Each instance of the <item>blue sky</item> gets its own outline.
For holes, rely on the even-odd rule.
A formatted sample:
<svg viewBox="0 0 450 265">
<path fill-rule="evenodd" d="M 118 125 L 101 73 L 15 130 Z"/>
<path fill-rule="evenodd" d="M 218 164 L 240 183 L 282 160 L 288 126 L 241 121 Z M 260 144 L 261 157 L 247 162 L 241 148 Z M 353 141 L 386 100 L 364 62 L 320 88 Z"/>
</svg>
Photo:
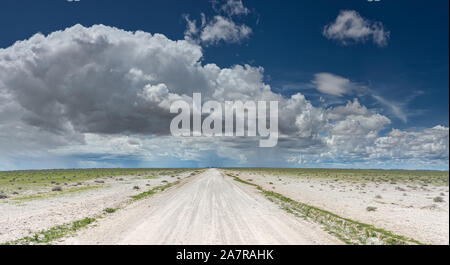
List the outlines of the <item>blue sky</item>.
<svg viewBox="0 0 450 265">
<path fill-rule="evenodd" d="M 355 100 L 362 106 L 391 120 L 377 130 L 377 137 L 384 137 L 395 129 L 429 139 L 424 131 L 441 125 L 448 134 L 449 84 L 449 12 L 449 1 L 388 1 L 370 2 L 363 0 L 333 1 L 268 1 L 244 0 L 245 14 L 228 16 L 219 10 L 227 1 L 127 1 L 83 0 L 76 2 L 61 0 L 26 1 L 22 0 L 7 0 L 2 2 L 0 13 L 0 25 L 1 29 L 0 46 L 6 52 L 16 41 L 28 39 L 39 32 L 45 35 L 80 24 L 87 28 L 99 24 L 114 27 L 126 31 L 144 31 L 152 34 L 161 33 L 171 40 L 183 40 L 186 35 L 186 15 L 200 27 L 201 12 L 210 23 L 214 16 L 220 15 L 239 25 L 245 25 L 251 29 L 251 34 L 237 41 L 220 40 L 216 43 L 197 41 L 196 45 L 201 46 L 202 55 L 200 60 L 203 65 L 212 63 L 223 69 L 245 64 L 263 68 L 262 82 L 269 85 L 272 91 L 288 99 L 299 92 L 315 107 L 325 110 L 343 106 Z M 210 150 L 207 155 L 193 158 L 179 158 L 161 155 L 149 160 L 133 153 L 108 159 L 102 154 L 73 153 L 62 155 L 52 153 L 37 157 L 27 153 L 0 156 L 0 169 L 52 167 L 76 167 L 88 164 L 82 162 L 97 161 L 92 165 L 107 166 L 208 166 L 212 165 L 231 166 L 277 166 L 348 167 L 419 168 L 442 169 L 448 168 L 448 141 L 444 142 L 444 150 L 439 150 L 440 154 L 424 154 L 430 160 L 417 166 L 418 154 L 414 150 L 406 157 L 372 159 L 367 160 L 367 154 L 350 155 L 343 158 L 329 157 L 323 160 L 315 159 L 320 152 L 280 151 L 285 159 L 281 162 L 276 154 L 272 157 L 253 160 L 248 157 L 239 161 Z M 364 41 L 352 39 L 350 44 L 324 35 L 324 27 L 332 24 L 343 10 L 351 10 L 370 23 L 379 23 L 388 34 L 385 45 L 377 45 L 368 35 Z M 349 92 L 339 96 L 323 93 L 317 87 L 317 76 L 321 72 L 349 80 Z M 314 156 L 303 164 L 296 156 Z M 260 152 L 250 150 L 248 156 L 260 156 Z M 141 138 L 155 135 L 138 133 Z M 80 133 L 92 133 L 81 129 Z M 126 136 L 135 136 L 127 131 Z M 420 139 L 414 142 L 424 143 Z"/>
</svg>

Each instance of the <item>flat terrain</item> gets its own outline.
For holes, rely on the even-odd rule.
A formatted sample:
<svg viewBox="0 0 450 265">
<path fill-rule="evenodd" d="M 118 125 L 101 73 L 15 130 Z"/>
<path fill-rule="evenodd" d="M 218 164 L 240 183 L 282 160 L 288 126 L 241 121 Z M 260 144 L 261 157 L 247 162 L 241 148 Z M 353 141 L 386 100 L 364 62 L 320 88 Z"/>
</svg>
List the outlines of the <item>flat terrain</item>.
<svg viewBox="0 0 450 265">
<path fill-rule="evenodd" d="M 413 171 L 294 169 L 209 169 L 205 170 L 185 169 L 99 169 L 95 170 L 63 170 L 0 172 L 0 193 L 7 196 L 0 197 L 0 243 L 13 244 L 239 244 L 449 244 L 449 197 L 448 172 Z"/>
<path fill-rule="evenodd" d="M 249 180 L 265 189 L 277 192 L 294 200 L 332 212 L 341 216 L 376 226 L 398 234 L 415 239 L 427 244 L 449 244 L 449 197 L 448 172 L 418 171 L 361 170 L 297 169 L 234 169 L 229 171 L 245 180 Z"/>
<path fill-rule="evenodd" d="M 0 244 L 27 236 L 31 236 L 40 231 L 47 230 L 59 225 L 76 221 L 83 218 L 93 218 L 103 214 L 106 209 L 118 209 L 127 205 L 132 201 L 131 197 L 139 194 L 144 190 L 163 185 L 173 183 L 188 176 L 193 171 L 187 170 L 170 171 L 164 170 L 147 170 L 146 174 L 120 175 L 116 176 L 108 174 L 103 175 L 92 174 L 92 170 L 86 170 L 82 173 L 89 172 L 93 177 L 87 178 L 83 181 L 78 177 L 79 182 L 62 185 L 62 191 L 52 191 L 52 188 L 59 186 L 52 178 L 44 185 L 40 184 L 32 186 L 20 184 L 29 187 L 17 194 L 8 193 L 8 198 L 0 199 Z M 11 184 L 7 183 L 6 190 L 10 189 Z M 133 172 L 117 172 L 116 174 L 124 173 L 129 174 Z"/>
<path fill-rule="evenodd" d="M 109 217 L 99 221 L 97 226 L 81 232 L 77 237 L 67 239 L 63 244 L 341 244 L 338 240 L 332 237 L 317 226 L 300 220 L 286 213 L 260 195 L 250 190 L 243 184 L 238 183 L 220 173 L 217 169 L 210 169 L 175 188 L 148 200 L 142 201 Z"/>
</svg>

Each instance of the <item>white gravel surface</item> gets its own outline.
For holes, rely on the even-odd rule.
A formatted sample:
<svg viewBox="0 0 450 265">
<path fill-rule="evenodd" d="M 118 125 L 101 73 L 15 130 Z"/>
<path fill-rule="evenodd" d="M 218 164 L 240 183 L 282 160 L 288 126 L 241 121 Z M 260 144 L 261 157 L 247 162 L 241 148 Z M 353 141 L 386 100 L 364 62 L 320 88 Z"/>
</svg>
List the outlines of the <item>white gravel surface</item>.
<svg viewBox="0 0 450 265">
<path fill-rule="evenodd" d="M 309 223 L 286 213 L 248 185 L 236 182 L 231 178 L 223 175 L 216 169 L 210 169 L 201 174 L 185 180 L 181 184 L 147 199 L 135 203 L 97 222 L 97 225 L 80 232 L 78 236 L 66 239 L 62 244 L 236 244 L 240 245 L 251 244 L 341 244 L 341 242 L 320 229 L 317 225 Z"/>
<path fill-rule="evenodd" d="M 105 208 L 116 208 L 131 200 L 130 196 L 137 194 L 152 187 L 164 184 L 162 181 L 175 182 L 177 177 L 163 176 L 155 178 L 142 178 L 127 176 L 109 178 L 101 179 L 105 182 L 101 188 L 92 189 L 78 192 L 62 194 L 58 196 L 22 201 L 16 201 L 9 199 L 0 201 L 0 243 L 6 242 L 26 236 L 31 235 L 35 232 L 48 229 L 52 227 L 88 217 L 94 217 L 103 213 Z M 182 178 L 188 176 L 189 172 L 176 176 Z M 86 183 L 99 185 L 94 179 Z M 141 190 L 135 190 L 133 186 L 139 186 Z"/>
<path fill-rule="evenodd" d="M 104 179 L 105 183 L 99 188 L 51 197 L 19 202 L 9 199 L 0 202 L 0 243 L 20 238 L 61 224 L 68 223 L 87 217 L 94 217 L 102 214 L 105 208 L 123 208 L 98 220 L 91 226 L 78 232 L 76 236 L 62 240 L 60 244 L 275 244 L 341 244 L 341 242 L 321 229 L 320 226 L 290 215 L 268 200 L 253 187 L 236 181 L 216 169 L 210 169 L 201 174 L 187 178 L 190 172 L 184 173 L 176 177 L 165 176 L 151 179 L 132 177 L 116 177 L 112 179 Z M 322 179 L 240 173 L 239 178 L 258 184 L 267 190 L 273 190 L 295 200 L 325 209 L 342 216 L 366 223 L 431 244 L 449 244 L 449 186 L 418 186 L 402 184 L 384 184 L 337 181 Z M 178 180 L 177 177 L 182 178 L 181 183 L 151 197 L 129 204 L 131 196 L 160 185 Z M 439 195 L 445 202 L 438 203 L 432 200 Z M 376 207 L 376 211 L 366 211 L 369 206 Z M 132 189 L 138 185 L 140 190 Z"/>
<path fill-rule="evenodd" d="M 282 194 L 292 199 L 330 211 L 344 217 L 370 224 L 393 232 L 397 234 L 414 238 L 424 243 L 435 244 L 449 244 L 449 186 L 425 186 L 410 184 L 390 184 L 362 183 L 311 178 L 240 173 L 239 177 L 244 180 L 251 179 L 253 183 L 257 184 L 267 190 L 272 190 Z M 433 199 L 439 196 L 443 198 L 444 202 L 434 202 Z M 374 212 L 365 210 L 368 206 L 377 208 Z"/>
</svg>

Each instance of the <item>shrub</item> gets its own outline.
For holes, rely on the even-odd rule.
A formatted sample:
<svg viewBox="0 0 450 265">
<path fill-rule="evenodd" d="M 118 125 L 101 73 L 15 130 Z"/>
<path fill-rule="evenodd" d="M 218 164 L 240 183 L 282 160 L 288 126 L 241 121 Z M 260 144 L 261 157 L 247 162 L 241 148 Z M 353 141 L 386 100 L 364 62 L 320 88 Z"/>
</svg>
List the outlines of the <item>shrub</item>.
<svg viewBox="0 0 450 265">
<path fill-rule="evenodd" d="M 52 187 L 52 191 L 53 191 L 57 192 L 62 191 L 62 187 L 58 186 L 57 186 L 53 188 Z"/>
<path fill-rule="evenodd" d="M 114 208 L 107 208 L 103 210 L 107 213 L 113 213 L 118 210 Z"/>
<path fill-rule="evenodd" d="M 370 206 L 365 209 L 370 212 L 375 211 L 378 209 L 375 207 Z"/>
<path fill-rule="evenodd" d="M 439 203 L 444 202 L 444 199 L 442 197 L 438 196 L 439 197 L 435 197 L 433 200 L 434 202 L 438 202 Z"/>
</svg>

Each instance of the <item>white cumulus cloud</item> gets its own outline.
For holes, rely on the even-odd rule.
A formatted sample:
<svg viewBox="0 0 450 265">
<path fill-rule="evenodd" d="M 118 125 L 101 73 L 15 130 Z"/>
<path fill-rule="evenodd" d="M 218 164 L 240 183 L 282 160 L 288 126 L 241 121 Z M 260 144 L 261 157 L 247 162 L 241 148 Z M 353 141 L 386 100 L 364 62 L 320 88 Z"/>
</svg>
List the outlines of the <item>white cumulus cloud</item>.
<svg viewBox="0 0 450 265">
<path fill-rule="evenodd" d="M 49 161 L 60 161 L 61 156 L 70 157 L 66 161 L 74 161 L 73 157 L 98 155 L 107 158 L 105 164 L 112 157 L 130 156 L 147 161 L 160 158 L 186 160 L 207 161 L 212 154 L 222 158 L 259 166 L 289 163 L 291 157 L 301 157 L 302 163 L 313 161 L 354 161 L 358 159 L 414 159 L 421 157 L 430 163 L 448 158 L 448 127 L 439 126 L 411 132 L 395 130 L 384 136 L 380 134 L 391 124 L 389 118 L 360 104 L 356 99 L 345 104 L 327 108 L 315 106 L 301 92 L 288 97 L 273 92 L 270 86 L 264 82 L 264 68 L 247 65 L 238 65 L 228 68 L 222 68 L 213 63 L 202 64 L 203 55 L 201 46 L 186 40 L 173 41 L 161 34 L 152 34 L 140 31 L 132 32 L 101 25 L 86 27 L 76 25 L 61 31 L 57 31 L 46 36 L 38 34 L 0 51 L 0 168 L 18 168 L 25 161 L 38 161 L 37 158 L 47 157 Z M 169 113 L 168 107 L 172 101 L 182 98 L 188 101 L 194 92 L 201 92 L 203 101 L 214 99 L 222 102 L 226 100 L 279 100 L 279 121 L 280 137 L 278 146 L 269 150 L 258 147 L 256 138 L 178 138 L 170 136 L 169 125 L 174 115 Z M 331 75 L 318 75 L 317 85 L 329 94 L 346 94 L 352 82 Z M 331 80 L 333 85 L 325 84 L 324 80 Z M 397 147 L 406 152 L 395 151 Z"/>
<path fill-rule="evenodd" d="M 222 5 L 220 9 L 224 12 L 230 16 L 237 15 L 246 15 L 250 12 L 249 9 L 246 8 L 243 3 L 242 0 L 227 0 L 225 4 Z"/>
<path fill-rule="evenodd" d="M 246 15 L 250 12 L 243 4 L 241 0 L 228 0 L 219 7 L 215 9 L 217 13 L 212 19 L 207 19 L 204 13 L 201 14 L 201 23 L 199 27 L 196 20 L 191 20 L 189 16 L 185 14 L 184 18 L 187 24 L 185 32 L 185 39 L 192 42 L 198 43 L 202 43 L 206 45 L 216 45 L 222 42 L 229 43 L 239 43 L 248 38 L 252 33 L 252 29 L 246 25 L 235 22 L 233 16 L 240 15 Z M 214 6 L 218 3 L 213 2 Z"/>
<path fill-rule="evenodd" d="M 350 80 L 334 74 L 328 73 L 319 73 L 314 76 L 313 84 L 315 84 L 318 91 L 322 93 L 337 96 L 342 96 L 349 93 L 351 89 L 352 85 Z"/>
<path fill-rule="evenodd" d="M 377 45 L 381 47 L 387 45 L 390 36 L 390 32 L 384 29 L 384 25 L 380 22 L 374 22 L 362 17 L 359 13 L 353 10 L 342 10 L 334 22 L 325 26 L 323 30 L 323 34 L 326 38 L 338 41 L 339 42 L 344 45 L 355 43 L 363 43 L 370 39 Z"/>
<path fill-rule="evenodd" d="M 237 43 L 244 39 L 248 38 L 252 32 L 251 28 L 245 25 L 239 25 L 235 24 L 232 20 L 221 16 L 215 16 L 202 30 L 200 37 L 201 41 L 207 44 L 217 44 L 222 41 L 230 43 Z"/>
</svg>

